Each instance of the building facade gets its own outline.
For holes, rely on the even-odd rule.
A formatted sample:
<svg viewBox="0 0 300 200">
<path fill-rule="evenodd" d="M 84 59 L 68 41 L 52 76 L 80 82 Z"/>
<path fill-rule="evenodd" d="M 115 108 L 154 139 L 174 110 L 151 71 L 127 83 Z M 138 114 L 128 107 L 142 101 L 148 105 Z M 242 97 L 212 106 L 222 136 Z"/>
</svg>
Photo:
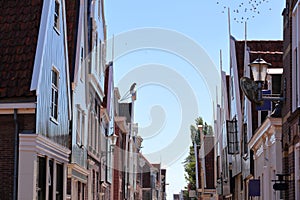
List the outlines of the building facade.
<svg viewBox="0 0 300 200">
<path fill-rule="evenodd" d="M 1 136 L 3 144 L 0 148 L 6 148 L 6 145 L 13 146 L 5 150 L 9 159 L 6 163 L 1 163 L 1 177 L 6 178 L 0 190 L 1 196 L 11 199 L 66 199 L 67 179 L 67 168 L 70 154 L 69 145 L 69 127 L 71 118 L 69 70 L 68 59 L 66 16 L 66 6 L 64 0 L 55 1 L 27 1 L 21 2 L 9 1 L 1 3 L 1 15 L 7 11 L 11 14 L 1 17 L 1 23 L 5 23 L 7 27 L 2 32 L 1 43 L 6 51 L 1 52 L 1 101 L 0 105 L 1 119 Z M 37 13 L 32 17 L 28 17 L 30 12 Z M 5 162 L 6 156 L 1 160 Z"/>
<path fill-rule="evenodd" d="M 280 83 L 281 85 L 281 75 L 283 70 L 282 63 L 282 41 L 238 41 L 231 37 L 230 42 L 230 76 L 222 75 L 222 81 L 227 87 L 222 89 L 222 102 L 218 109 L 217 121 L 221 121 L 221 123 L 216 122 L 217 126 L 216 130 L 220 131 L 222 137 L 217 137 L 222 140 L 218 143 L 222 150 L 217 154 L 221 156 L 217 160 L 218 192 L 222 198 L 229 199 L 249 199 L 249 181 L 252 179 L 257 179 L 259 175 L 255 173 L 261 170 L 255 167 L 261 166 L 261 161 L 253 154 L 257 153 L 257 146 L 253 146 L 258 141 L 262 141 L 257 137 L 264 137 L 256 131 L 264 124 L 268 116 L 272 117 L 271 121 L 276 121 L 276 130 L 280 130 L 281 125 L 278 121 L 282 117 L 277 113 L 272 115 L 272 112 L 275 108 L 275 103 L 267 102 L 262 106 L 257 106 L 253 99 L 249 100 L 252 97 L 247 96 L 242 92 L 240 80 L 243 77 L 251 78 L 250 69 L 248 65 L 258 57 L 260 57 L 271 63 L 272 67 L 268 71 L 267 79 L 264 84 L 264 90 L 273 94 L 281 94 Z M 281 136 L 271 128 L 267 136 L 274 135 L 272 140 Z M 272 165 L 272 169 L 275 169 L 276 173 L 282 173 L 281 166 Z M 270 183 L 273 176 L 263 177 L 266 184 Z M 276 153 L 279 149 L 280 143 L 276 143 Z M 270 143 L 270 148 L 273 149 L 272 144 Z"/>
<path fill-rule="evenodd" d="M 299 126 L 300 120 L 299 109 L 300 105 L 299 100 L 300 93 L 299 55 L 298 49 L 299 45 L 299 16 L 300 12 L 299 7 L 299 2 L 294 0 L 285 0 L 285 7 L 282 14 L 283 16 L 283 36 L 284 40 L 283 55 L 283 62 L 284 70 L 282 80 L 282 87 L 285 91 L 286 100 L 282 103 L 282 116 L 283 154 L 283 172 L 288 175 L 286 178 L 288 182 L 288 188 L 283 194 L 284 199 L 300 199 L 300 170 L 299 165 L 300 153 Z"/>
</svg>

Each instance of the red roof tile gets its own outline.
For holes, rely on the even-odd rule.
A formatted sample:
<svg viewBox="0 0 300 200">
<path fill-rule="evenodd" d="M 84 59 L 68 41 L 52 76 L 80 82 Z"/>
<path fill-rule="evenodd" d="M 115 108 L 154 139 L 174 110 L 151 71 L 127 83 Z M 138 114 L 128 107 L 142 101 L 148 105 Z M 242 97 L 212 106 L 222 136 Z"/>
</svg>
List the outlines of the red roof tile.
<svg viewBox="0 0 300 200">
<path fill-rule="evenodd" d="M 267 62 L 268 62 L 272 64 L 271 68 L 281 68 L 283 67 L 282 60 L 283 45 L 283 41 L 281 40 L 249 40 L 251 41 L 247 41 L 247 45 L 250 49 L 250 62 L 254 61 L 259 56 Z M 239 77 L 240 79 L 243 75 L 244 65 L 244 49 L 245 41 L 243 40 L 241 41 L 236 41 L 235 46 L 236 44 L 237 65 L 238 65 Z"/>
<path fill-rule="evenodd" d="M 36 48 L 42 8 L 43 0 L 25 0 L 21 1 L 15 0 L 7 0 L 5 1 L 0 1 L 0 79 L 0 101 L 11 98 L 22 97 L 34 97 L 35 93 L 30 91 L 30 87 L 34 62 Z"/>
</svg>

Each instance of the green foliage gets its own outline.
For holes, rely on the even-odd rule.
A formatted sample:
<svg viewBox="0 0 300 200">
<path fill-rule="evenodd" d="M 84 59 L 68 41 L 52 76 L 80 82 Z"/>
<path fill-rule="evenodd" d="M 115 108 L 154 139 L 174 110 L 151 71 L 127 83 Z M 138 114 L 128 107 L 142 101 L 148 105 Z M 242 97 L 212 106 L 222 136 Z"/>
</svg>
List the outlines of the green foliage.
<svg viewBox="0 0 300 200">
<path fill-rule="evenodd" d="M 203 121 L 202 117 L 199 117 L 195 119 L 196 126 L 197 125 L 203 125 Z"/>
<path fill-rule="evenodd" d="M 186 157 L 184 163 L 183 161 L 185 173 L 185 178 L 187 182 L 187 188 L 186 186 L 187 191 L 190 190 L 195 190 L 196 188 L 196 163 L 194 151 L 194 144 L 198 145 L 196 146 L 201 146 L 201 134 L 205 135 L 209 134 L 213 134 L 213 131 L 212 126 L 208 125 L 207 123 L 203 121 L 202 117 L 199 117 L 195 119 L 195 125 L 191 125 L 190 128 L 190 134 L 193 144 L 191 147 L 190 145 L 189 153 L 190 154 Z M 198 128 L 198 125 L 202 125 L 203 126 L 202 130 L 202 134 Z M 188 199 L 188 192 L 184 193 L 184 197 Z"/>
<path fill-rule="evenodd" d="M 184 162 L 183 161 L 185 172 L 186 172 L 185 177 L 185 178 L 188 183 L 188 188 L 191 189 L 195 189 L 196 187 L 196 172 L 195 168 L 196 164 L 195 159 L 193 146 L 190 146 L 189 154 L 186 158 Z"/>
</svg>

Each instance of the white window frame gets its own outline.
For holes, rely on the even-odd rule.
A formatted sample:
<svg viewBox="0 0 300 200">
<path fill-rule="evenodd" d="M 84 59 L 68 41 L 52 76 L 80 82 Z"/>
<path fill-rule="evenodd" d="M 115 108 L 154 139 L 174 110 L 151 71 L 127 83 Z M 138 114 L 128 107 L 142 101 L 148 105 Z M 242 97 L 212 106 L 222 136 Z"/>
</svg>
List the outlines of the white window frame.
<svg viewBox="0 0 300 200">
<path fill-rule="evenodd" d="M 102 3 L 101 0 L 98 0 L 98 20 L 101 21 L 101 6 L 102 8 L 101 3 Z"/>
<path fill-rule="evenodd" d="M 97 50 L 98 54 L 97 55 L 98 59 L 97 70 L 98 74 L 97 74 L 99 78 L 100 79 L 101 79 L 102 71 L 102 61 L 103 63 L 102 58 L 103 60 L 102 53 L 102 42 L 100 38 L 97 44 L 98 52 Z"/>
<path fill-rule="evenodd" d="M 80 105 L 77 105 L 76 114 L 76 131 L 75 129 L 76 133 L 76 142 L 78 146 L 81 146 L 82 145 L 81 140 L 81 129 L 82 131 L 81 126 L 82 126 L 80 122 L 81 122 L 82 115 L 81 112 L 82 112 L 79 106 Z"/>
<path fill-rule="evenodd" d="M 54 16 L 53 20 L 54 20 L 53 25 L 54 29 L 58 32 L 56 33 L 60 33 L 60 14 L 61 4 L 59 0 L 54 0 L 54 7 L 53 18 Z M 58 5 L 58 9 L 57 7 Z"/>
<path fill-rule="evenodd" d="M 99 53 L 98 49 L 99 51 L 98 47 L 99 49 L 98 40 L 98 33 L 96 30 L 95 35 L 95 55 L 94 53 L 95 57 L 95 62 L 94 67 L 95 67 L 94 71 L 95 69 L 95 73 L 98 77 L 99 73 L 98 67 L 99 63 Z"/>
<path fill-rule="evenodd" d="M 81 145 L 84 145 L 85 141 L 85 136 L 84 138 L 85 130 L 85 113 L 86 112 L 82 111 L 81 120 Z"/>
<path fill-rule="evenodd" d="M 300 13 L 299 4 L 300 2 L 298 1 L 295 6 L 293 10 L 292 17 L 292 87 L 292 111 L 295 111 L 299 106 L 300 108 L 300 68 L 299 70 L 300 62 L 300 53 L 299 49 L 300 43 L 300 24 L 299 26 L 300 20 Z"/>
<path fill-rule="evenodd" d="M 93 138 L 92 139 L 93 133 L 93 115 L 92 111 L 90 111 L 89 116 L 90 120 L 89 118 L 89 128 L 88 135 L 89 133 L 88 138 L 88 146 L 91 147 L 93 146 L 93 142 L 92 144 Z"/>
<path fill-rule="evenodd" d="M 58 122 L 59 108 L 59 83 L 60 77 L 58 69 L 54 66 L 53 65 L 51 72 L 51 105 L 50 116 L 51 120 L 57 123 Z M 57 74 L 56 75 L 56 84 L 54 83 L 53 78 L 53 73 Z M 56 94 L 56 98 L 52 95 Z M 55 109 L 56 106 L 56 111 Z"/>
</svg>

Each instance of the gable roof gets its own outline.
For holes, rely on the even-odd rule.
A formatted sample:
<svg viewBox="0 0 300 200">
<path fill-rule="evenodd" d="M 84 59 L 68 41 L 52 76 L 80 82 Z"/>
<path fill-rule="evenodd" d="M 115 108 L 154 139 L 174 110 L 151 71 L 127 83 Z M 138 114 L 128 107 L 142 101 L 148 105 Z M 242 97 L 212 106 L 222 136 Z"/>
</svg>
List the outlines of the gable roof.
<svg viewBox="0 0 300 200">
<path fill-rule="evenodd" d="M 247 41 L 247 45 L 250 49 L 250 62 L 253 62 L 259 56 L 267 62 L 272 64 L 271 68 L 281 68 L 283 67 L 282 63 L 283 47 L 283 41 L 281 40 L 249 40 L 251 41 Z M 244 48 L 245 42 L 244 40 L 240 40 L 235 42 L 236 54 L 237 57 L 238 75 L 240 79 L 243 76 L 244 72 Z"/>
<path fill-rule="evenodd" d="M 35 97 L 35 92 L 30 90 L 31 81 L 33 69 L 40 24 L 43 1 L 41 0 L 24 1 L 10 0 L 0 1 L 0 49 L 1 47 L 0 56 L 0 101 L 9 101 L 18 99 L 23 96 L 24 99 L 31 99 Z"/>
<path fill-rule="evenodd" d="M 283 68 L 283 41 L 281 40 L 249 40 L 251 41 L 247 41 L 247 46 L 250 50 L 250 62 L 252 62 L 260 56 L 264 60 L 272 65 L 270 68 Z M 244 51 L 245 41 L 243 40 L 235 41 L 236 55 L 239 79 L 244 76 Z M 252 130 L 255 130 L 258 126 L 258 118 L 253 116 L 252 120 Z M 256 104 L 252 103 L 252 115 L 257 116 Z M 241 88 L 239 86 L 240 92 L 241 95 L 242 93 Z M 240 96 L 242 102 L 243 95 Z M 252 73 L 250 73 L 251 75 L 252 77 Z"/>
</svg>

